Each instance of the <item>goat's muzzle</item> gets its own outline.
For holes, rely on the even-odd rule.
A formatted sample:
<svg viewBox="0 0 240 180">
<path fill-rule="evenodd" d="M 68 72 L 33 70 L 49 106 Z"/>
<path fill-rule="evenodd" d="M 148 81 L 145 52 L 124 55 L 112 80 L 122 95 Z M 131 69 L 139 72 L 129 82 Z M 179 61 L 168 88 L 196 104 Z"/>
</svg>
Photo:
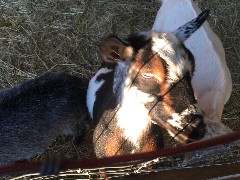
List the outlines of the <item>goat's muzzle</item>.
<svg viewBox="0 0 240 180">
<path fill-rule="evenodd" d="M 205 125 L 203 121 L 203 117 L 200 115 L 193 115 L 191 119 L 186 118 L 182 119 L 181 124 L 182 122 L 182 129 L 180 129 L 172 125 L 168 122 L 163 120 L 152 120 L 156 123 L 168 131 L 174 139 L 182 143 L 191 143 L 201 139 L 204 137 L 206 130 Z"/>
</svg>

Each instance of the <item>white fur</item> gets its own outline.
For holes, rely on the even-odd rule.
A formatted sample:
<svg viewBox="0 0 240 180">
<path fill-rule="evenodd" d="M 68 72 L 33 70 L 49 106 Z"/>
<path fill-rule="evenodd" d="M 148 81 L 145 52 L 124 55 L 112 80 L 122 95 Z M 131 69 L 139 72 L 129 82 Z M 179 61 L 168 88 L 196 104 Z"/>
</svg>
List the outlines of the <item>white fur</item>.
<svg viewBox="0 0 240 180">
<path fill-rule="evenodd" d="M 218 121 L 214 121 L 210 119 L 204 118 L 204 123 L 206 126 L 206 135 L 205 133 L 204 139 L 207 139 L 217 136 L 228 134 L 233 132 L 230 128 L 226 126 L 222 123 Z"/>
<path fill-rule="evenodd" d="M 179 114 L 180 113 L 173 113 L 172 115 L 172 119 L 168 119 L 167 122 L 171 124 L 172 126 L 177 128 L 181 130 L 182 129 L 184 128 L 182 121 L 185 116 L 196 114 L 203 115 L 201 111 L 198 107 L 198 105 L 194 104 L 195 105 L 191 105 L 186 109 Z"/>
<path fill-rule="evenodd" d="M 179 130 L 183 129 L 182 122 L 182 116 L 181 115 L 177 113 L 173 113 L 172 115 L 172 119 L 169 119 L 166 121 L 174 127 L 178 128 Z"/>
<path fill-rule="evenodd" d="M 148 124 L 149 126 L 150 118 L 148 115 L 148 109 L 144 106 L 144 102 L 150 102 L 153 100 L 150 95 L 147 94 L 140 91 L 135 87 L 131 87 L 130 90 L 127 86 L 124 90 L 122 102 L 119 110 L 117 114 L 118 120 L 118 126 L 123 129 L 125 136 L 136 146 L 138 138 L 142 133 L 144 129 L 145 131 Z"/>
<path fill-rule="evenodd" d="M 155 99 L 150 95 L 145 93 L 138 90 L 137 87 L 131 86 L 131 81 L 129 78 L 129 74 L 131 74 L 130 64 L 127 62 L 118 62 L 114 75 L 114 83 L 113 90 L 115 94 L 118 98 L 118 102 L 120 106 L 117 115 L 118 120 L 117 124 L 123 131 L 125 136 L 137 147 L 137 142 L 139 137 L 146 128 L 150 121 L 150 117 L 148 115 L 148 109 L 143 104 L 147 102 L 151 102 Z"/>
<path fill-rule="evenodd" d="M 225 53 L 221 42 L 217 35 L 214 33 L 208 23 L 209 22 L 205 22 L 202 27 L 198 30 L 188 39 L 185 42 L 186 47 L 192 52 L 195 58 L 196 65 L 195 66 L 196 70 L 192 81 L 193 89 L 199 105 L 209 119 L 221 120 L 221 117 L 224 105 L 230 97 L 232 89 L 232 83 L 230 73 L 225 61 Z M 196 17 L 201 12 L 195 3 L 191 0 L 162 0 L 163 4 L 159 10 L 152 29 L 154 31 L 168 32 L 172 32 L 182 25 Z"/>
<path fill-rule="evenodd" d="M 101 87 L 104 82 L 104 80 L 98 81 L 96 80 L 98 76 L 102 75 L 100 74 L 105 74 L 110 72 L 113 70 L 111 69 L 105 68 L 101 68 L 90 81 L 88 86 L 87 97 L 87 105 L 89 112 L 92 118 L 93 116 L 93 108 L 96 98 L 96 93 L 100 87 Z"/>
</svg>

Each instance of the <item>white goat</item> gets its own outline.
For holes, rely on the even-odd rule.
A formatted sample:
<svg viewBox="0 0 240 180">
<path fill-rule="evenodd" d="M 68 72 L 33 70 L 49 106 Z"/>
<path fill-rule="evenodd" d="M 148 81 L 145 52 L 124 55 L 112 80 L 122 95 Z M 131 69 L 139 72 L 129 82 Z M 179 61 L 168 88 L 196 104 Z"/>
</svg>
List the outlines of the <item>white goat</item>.
<svg viewBox="0 0 240 180">
<path fill-rule="evenodd" d="M 232 88 L 232 83 L 230 73 L 225 61 L 225 54 L 224 49 L 220 40 L 216 34 L 212 30 L 208 22 L 205 22 L 201 28 L 188 39 L 184 42 L 185 46 L 189 49 L 194 56 L 196 65 L 194 75 L 192 81 L 192 85 L 194 90 L 195 98 L 197 99 L 200 109 L 202 109 L 205 114 L 209 119 L 216 120 L 220 121 L 225 103 L 227 102 L 231 94 Z M 154 31 L 167 32 L 171 32 L 183 24 L 187 22 L 198 15 L 201 11 L 197 5 L 191 0 L 162 0 L 162 5 L 156 17 L 152 30 Z"/>
</svg>

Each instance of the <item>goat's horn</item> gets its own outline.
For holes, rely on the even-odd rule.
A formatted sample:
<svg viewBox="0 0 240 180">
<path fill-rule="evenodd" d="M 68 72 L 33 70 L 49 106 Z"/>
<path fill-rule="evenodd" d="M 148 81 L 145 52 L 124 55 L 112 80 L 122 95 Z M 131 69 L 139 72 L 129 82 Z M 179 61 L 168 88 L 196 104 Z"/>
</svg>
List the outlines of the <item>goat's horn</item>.
<svg viewBox="0 0 240 180">
<path fill-rule="evenodd" d="M 204 23 L 207 18 L 209 14 L 209 10 L 207 10 L 203 11 L 200 15 L 199 13 L 198 17 L 188 22 L 182 26 L 180 27 L 176 30 L 173 32 L 176 34 L 180 41 L 182 41 L 182 42 L 189 38 L 191 35 L 192 34 Z"/>
</svg>

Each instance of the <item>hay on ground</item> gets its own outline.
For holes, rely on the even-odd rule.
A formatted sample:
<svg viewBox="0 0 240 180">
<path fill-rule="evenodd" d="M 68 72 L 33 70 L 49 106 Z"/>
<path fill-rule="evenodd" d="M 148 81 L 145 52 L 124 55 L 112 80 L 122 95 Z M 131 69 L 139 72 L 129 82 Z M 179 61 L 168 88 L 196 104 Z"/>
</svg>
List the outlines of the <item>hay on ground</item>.
<svg viewBox="0 0 240 180">
<path fill-rule="evenodd" d="M 2 0 L 0 6 L 0 87 L 5 88 L 13 86 L 18 83 L 38 76 L 47 71 L 66 72 L 81 77 L 91 77 L 97 70 L 102 62 L 99 53 L 99 44 L 101 39 L 109 34 L 118 34 L 122 37 L 132 32 L 150 30 L 158 10 L 160 6 L 160 2 L 155 0 L 150 1 L 140 0 L 135 0 L 131 1 L 123 0 L 118 1 L 112 0 L 23 0 L 19 1 L 15 0 Z M 209 21 L 214 31 L 218 34 L 224 45 L 226 52 L 226 60 L 231 72 L 233 83 L 233 90 L 232 95 L 225 107 L 223 118 L 223 122 L 236 131 L 240 130 L 240 56 L 239 50 L 240 48 L 240 4 L 239 0 L 213 0 L 209 1 L 197 0 L 198 5 L 203 9 L 211 9 L 211 14 Z M 76 147 L 65 137 L 60 137 L 46 153 L 50 153 L 61 152 L 72 158 L 92 157 L 93 154 L 87 155 L 91 146 L 90 138 L 84 142 L 87 146 Z M 40 160 L 42 156 L 35 158 Z"/>
</svg>

